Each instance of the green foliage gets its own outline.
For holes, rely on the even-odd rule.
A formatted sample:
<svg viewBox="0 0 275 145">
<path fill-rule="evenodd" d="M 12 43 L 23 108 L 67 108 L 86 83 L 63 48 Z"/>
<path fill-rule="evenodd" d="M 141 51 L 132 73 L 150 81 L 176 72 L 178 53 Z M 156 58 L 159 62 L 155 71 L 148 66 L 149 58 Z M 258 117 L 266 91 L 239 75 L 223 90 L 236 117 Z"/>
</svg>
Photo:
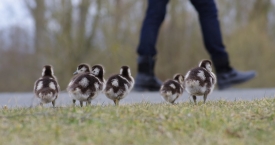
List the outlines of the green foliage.
<svg viewBox="0 0 275 145">
<path fill-rule="evenodd" d="M 112 144 L 116 145 L 127 144 L 148 144 L 152 145 L 181 144 L 222 144 L 226 145 L 237 144 L 274 144 L 275 126 L 275 99 L 267 99 L 260 99 L 262 100 L 229 102 L 225 101 L 210 101 L 205 104 L 199 103 L 197 106 L 190 102 L 173 105 L 167 104 L 152 104 L 144 102 L 139 104 L 123 105 L 118 107 L 113 105 L 101 106 L 100 105 L 80 108 L 81 107 L 47 108 L 20 108 L 14 109 L 2 108 L 0 111 L 0 134 L 4 137 L 0 139 L 0 144 Z"/>
</svg>

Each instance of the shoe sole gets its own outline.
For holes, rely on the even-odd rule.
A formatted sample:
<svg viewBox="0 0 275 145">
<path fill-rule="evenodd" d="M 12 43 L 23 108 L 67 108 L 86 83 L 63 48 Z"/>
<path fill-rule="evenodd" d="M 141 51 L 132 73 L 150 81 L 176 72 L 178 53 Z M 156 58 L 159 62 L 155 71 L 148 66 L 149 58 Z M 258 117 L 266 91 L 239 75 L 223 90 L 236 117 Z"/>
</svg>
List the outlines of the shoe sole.
<svg viewBox="0 0 275 145">
<path fill-rule="evenodd" d="M 232 81 L 223 85 L 223 87 L 218 86 L 219 90 L 224 90 L 231 87 L 231 86 L 241 84 L 246 82 L 254 78 L 256 75 L 254 75 L 256 74 L 252 75 L 245 79 L 237 81 Z"/>
</svg>

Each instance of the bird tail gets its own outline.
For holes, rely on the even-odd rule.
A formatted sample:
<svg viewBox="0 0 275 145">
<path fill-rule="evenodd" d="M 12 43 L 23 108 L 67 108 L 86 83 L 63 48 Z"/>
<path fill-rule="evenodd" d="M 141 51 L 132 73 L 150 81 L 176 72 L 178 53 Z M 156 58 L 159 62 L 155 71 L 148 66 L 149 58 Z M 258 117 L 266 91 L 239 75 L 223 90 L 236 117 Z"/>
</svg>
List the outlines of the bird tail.
<svg viewBox="0 0 275 145">
<path fill-rule="evenodd" d="M 42 89 L 41 92 L 38 94 L 39 98 L 43 101 L 41 102 L 49 103 L 47 102 L 51 102 L 55 99 L 56 95 L 56 94 L 53 90 L 46 88 Z"/>
<path fill-rule="evenodd" d="M 161 91 L 161 95 L 166 96 L 171 96 L 172 94 L 172 92 L 171 91 L 163 90 Z"/>
<path fill-rule="evenodd" d="M 184 87 L 186 88 L 191 87 L 198 86 L 199 85 L 199 81 L 191 80 L 186 80 Z"/>
</svg>

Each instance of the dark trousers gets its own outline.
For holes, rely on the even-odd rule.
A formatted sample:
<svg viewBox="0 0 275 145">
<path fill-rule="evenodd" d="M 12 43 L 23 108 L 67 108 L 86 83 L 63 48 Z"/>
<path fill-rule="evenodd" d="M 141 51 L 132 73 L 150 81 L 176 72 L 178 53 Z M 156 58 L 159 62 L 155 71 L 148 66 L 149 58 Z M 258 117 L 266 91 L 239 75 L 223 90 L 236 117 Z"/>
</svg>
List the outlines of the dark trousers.
<svg viewBox="0 0 275 145">
<path fill-rule="evenodd" d="M 219 72 L 228 71 L 226 70 L 230 69 L 228 55 L 223 44 L 222 39 L 220 27 L 218 19 L 218 13 L 216 5 L 214 0 L 190 0 L 192 4 L 195 8 L 198 13 L 202 33 L 205 47 L 210 55 L 215 67 L 216 71 Z M 140 56 L 154 56 L 157 54 L 156 45 L 157 38 L 159 31 L 159 29 L 165 17 L 166 11 L 166 7 L 169 1 L 170 0 L 148 0 L 148 6 L 145 18 L 142 26 L 139 45 L 137 51 Z"/>
</svg>

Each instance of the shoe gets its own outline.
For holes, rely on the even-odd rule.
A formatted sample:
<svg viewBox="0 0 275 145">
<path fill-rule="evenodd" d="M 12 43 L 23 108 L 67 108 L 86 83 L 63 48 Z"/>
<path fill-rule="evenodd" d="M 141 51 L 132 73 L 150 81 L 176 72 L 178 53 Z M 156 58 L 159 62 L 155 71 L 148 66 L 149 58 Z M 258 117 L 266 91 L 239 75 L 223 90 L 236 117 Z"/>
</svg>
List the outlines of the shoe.
<svg viewBox="0 0 275 145">
<path fill-rule="evenodd" d="M 156 59 L 154 57 L 150 56 L 139 56 L 138 61 L 138 72 L 136 77 L 135 80 L 134 90 L 137 91 L 159 91 L 162 84 L 162 83 L 156 76 L 155 78 L 154 72 L 154 68 Z"/>
<path fill-rule="evenodd" d="M 256 76 L 256 72 L 254 71 L 241 72 L 234 69 L 232 69 L 228 72 L 221 73 L 217 73 L 218 86 L 219 90 L 223 90 L 228 88 L 234 85 L 240 84 L 246 82 L 250 80 Z"/>
<path fill-rule="evenodd" d="M 142 73 L 138 73 L 135 79 L 135 81 L 134 90 L 137 91 L 141 92 L 142 91 L 159 91 L 162 83 L 159 79 L 154 76 Z"/>
</svg>

